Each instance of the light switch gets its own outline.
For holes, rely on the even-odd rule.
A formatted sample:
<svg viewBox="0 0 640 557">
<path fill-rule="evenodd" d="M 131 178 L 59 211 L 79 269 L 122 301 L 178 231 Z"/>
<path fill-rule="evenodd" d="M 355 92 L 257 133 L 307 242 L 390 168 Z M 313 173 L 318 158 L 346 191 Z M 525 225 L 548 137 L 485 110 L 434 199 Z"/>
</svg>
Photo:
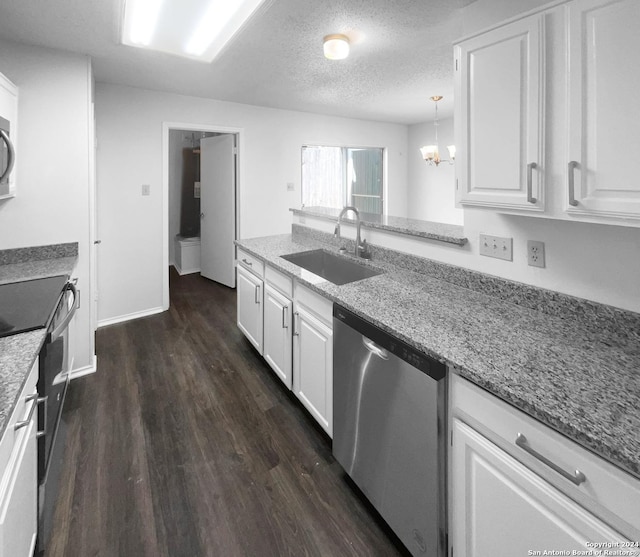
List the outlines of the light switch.
<svg viewBox="0 0 640 557">
<path fill-rule="evenodd" d="M 148 184 L 143 184 L 142 187 L 142 195 L 145 196 L 149 196 L 150 194 L 150 185 Z"/>
<path fill-rule="evenodd" d="M 295 187 L 293 182 L 288 182 L 287 185 L 287 191 L 294 191 L 294 187 Z"/>
<path fill-rule="evenodd" d="M 512 261 L 512 238 L 501 237 L 484 234 L 480 234 L 479 239 L 479 251 L 480 255 L 502 259 L 508 261 Z"/>
</svg>

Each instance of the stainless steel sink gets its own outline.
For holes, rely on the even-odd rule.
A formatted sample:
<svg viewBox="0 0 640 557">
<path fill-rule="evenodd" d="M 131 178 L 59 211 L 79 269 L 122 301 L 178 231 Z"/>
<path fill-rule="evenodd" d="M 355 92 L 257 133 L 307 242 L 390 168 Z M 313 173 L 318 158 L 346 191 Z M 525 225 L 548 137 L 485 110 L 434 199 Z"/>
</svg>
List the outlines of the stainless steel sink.
<svg viewBox="0 0 640 557">
<path fill-rule="evenodd" d="M 319 249 L 280 256 L 280 257 L 295 264 L 328 281 L 338 285 L 346 284 L 381 274 L 381 272 L 338 255 Z"/>
</svg>

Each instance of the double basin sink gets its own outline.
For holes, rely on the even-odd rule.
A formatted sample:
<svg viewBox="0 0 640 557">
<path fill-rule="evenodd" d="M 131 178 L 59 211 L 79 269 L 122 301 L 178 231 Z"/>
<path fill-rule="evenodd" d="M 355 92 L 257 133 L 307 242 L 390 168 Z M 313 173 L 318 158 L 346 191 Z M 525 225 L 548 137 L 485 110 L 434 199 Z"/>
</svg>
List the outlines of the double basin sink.
<svg viewBox="0 0 640 557">
<path fill-rule="evenodd" d="M 360 280 L 381 274 L 381 271 L 369 267 L 358 263 L 344 257 L 320 249 L 302 252 L 280 256 L 284 259 L 336 285 L 343 285 Z"/>
</svg>

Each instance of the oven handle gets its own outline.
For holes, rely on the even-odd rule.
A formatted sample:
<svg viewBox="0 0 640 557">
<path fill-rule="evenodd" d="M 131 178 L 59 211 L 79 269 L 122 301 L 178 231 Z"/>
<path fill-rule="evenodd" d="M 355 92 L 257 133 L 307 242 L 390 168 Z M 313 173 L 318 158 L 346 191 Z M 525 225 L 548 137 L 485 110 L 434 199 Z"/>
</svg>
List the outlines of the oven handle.
<svg viewBox="0 0 640 557">
<path fill-rule="evenodd" d="M 10 175 L 14 165 L 15 161 L 15 151 L 12 143 L 8 134 L 4 130 L 0 129 L 0 136 L 5 142 L 7 146 L 8 150 L 8 154 L 7 167 L 5 171 L 0 176 L 0 182 Z"/>
<path fill-rule="evenodd" d="M 52 331 L 51 336 L 51 342 L 55 341 L 64 331 L 73 317 L 77 309 L 78 305 L 78 295 L 77 290 L 75 286 L 72 282 L 68 282 L 65 287 L 65 290 L 71 290 L 73 295 L 73 304 L 71 308 L 61 323 Z"/>
</svg>

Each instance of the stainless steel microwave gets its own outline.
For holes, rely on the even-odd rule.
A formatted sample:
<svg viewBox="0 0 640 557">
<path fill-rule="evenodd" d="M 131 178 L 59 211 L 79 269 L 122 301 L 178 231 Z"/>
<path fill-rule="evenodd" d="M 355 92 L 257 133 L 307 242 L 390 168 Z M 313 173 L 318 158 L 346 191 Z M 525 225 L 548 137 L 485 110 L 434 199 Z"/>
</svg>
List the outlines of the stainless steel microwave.
<svg viewBox="0 0 640 557">
<path fill-rule="evenodd" d="M 15 149 L 11 140 L 11 123 L 0 115 L 0 195 L 9 193 L 10 183 L 10 176 L 14 166 L 15 158 Z"/>
</svg>

